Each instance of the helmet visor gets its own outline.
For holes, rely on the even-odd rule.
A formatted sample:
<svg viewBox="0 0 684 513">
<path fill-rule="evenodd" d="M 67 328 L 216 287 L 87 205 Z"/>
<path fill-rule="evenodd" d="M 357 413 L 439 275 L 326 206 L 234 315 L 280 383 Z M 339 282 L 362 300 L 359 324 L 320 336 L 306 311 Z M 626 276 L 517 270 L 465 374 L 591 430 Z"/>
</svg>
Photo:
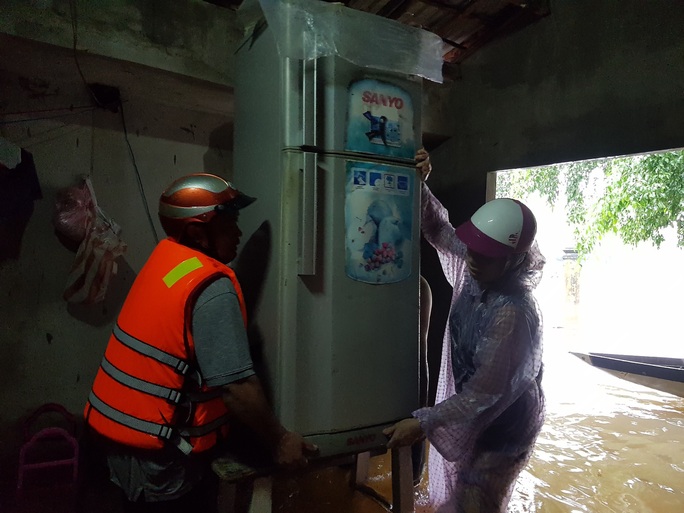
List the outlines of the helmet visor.
<svg viewBox="0 0 684 513">
<path fill-rule="evenodd" d="M 238 195 L 230 201 L 217 205 L 214 209 L 219 213 L 227 213 L 236 212 L 248 206 L 254 202 L 256 198 L 246 195 L 238 191 Z"/>
<path fill-rule="evenodd" d="M 509 256 L 514 252 L 514 248 L 498 241 L 488 236 L 481 231 L 473 224 L 470 219 L 456 228 L 455 232 L 457 237 L 466 245 L 469 250 L 487 257 L 496 258 L 501 258 Z"/>
</svg>

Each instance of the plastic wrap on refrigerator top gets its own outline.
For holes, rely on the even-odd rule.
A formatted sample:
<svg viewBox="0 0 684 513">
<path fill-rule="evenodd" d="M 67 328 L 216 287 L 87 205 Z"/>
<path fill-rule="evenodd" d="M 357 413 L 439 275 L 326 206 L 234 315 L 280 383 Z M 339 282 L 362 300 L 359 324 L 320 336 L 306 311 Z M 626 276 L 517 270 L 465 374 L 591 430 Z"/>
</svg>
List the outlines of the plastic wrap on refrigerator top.
<svg viewBox="0 0 684 513">
<path fill-rule="evenodd" d="M 330 56 L 338 56 L 362 68 L 389 71 L 393 73 L 419 76 L 438 83 L 442 83 L 443 44 L 440 37 L 423 29 L 412 27 L 369 13 L 348 8 L 339 3 L 327 3 L 316 0 L 246 0 L 241 7 L 239 13 L 248 30 L 253 30 L 259 23 L 262 13 L 274 35 L 280 57 L 307 60 Z"/>
</svg>

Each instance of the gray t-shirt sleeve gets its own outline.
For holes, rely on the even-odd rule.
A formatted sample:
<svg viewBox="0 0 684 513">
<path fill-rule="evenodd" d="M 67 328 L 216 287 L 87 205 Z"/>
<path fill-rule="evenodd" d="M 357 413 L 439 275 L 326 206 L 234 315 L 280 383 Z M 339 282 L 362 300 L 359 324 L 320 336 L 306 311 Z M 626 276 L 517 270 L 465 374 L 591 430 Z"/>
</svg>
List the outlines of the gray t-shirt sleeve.
<svg viewBox="0 0 684 513">
<path fill-rule="evenodd" d="M 216 387 L 231 383 L 255 374 L 250 354 L 248 341 L 235 288 L 229 278 L 220 278 L 210 284 L 201 292 L 193 308 L 192 329 L 196 355 L 201 375 L 209 386 Z"/>
</svg>

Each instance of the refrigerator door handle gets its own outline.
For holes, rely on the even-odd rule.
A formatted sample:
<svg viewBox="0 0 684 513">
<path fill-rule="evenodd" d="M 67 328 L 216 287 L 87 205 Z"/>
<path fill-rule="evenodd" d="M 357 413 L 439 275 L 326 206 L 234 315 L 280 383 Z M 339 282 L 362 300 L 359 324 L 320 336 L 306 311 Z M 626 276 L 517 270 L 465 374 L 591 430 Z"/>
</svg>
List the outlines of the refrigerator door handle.
<svg viewBox="0 0 684 513">
<path fill-rule="evenodd" d="M 303 153 L 303 162 L 300 185 L 301 193 L 299 242 L 298 275 L 316 275 L 317 238 L 317 214 L 318 210 L 317 177 L 318 164 L 317 153 Z"/>
<path fill-rule="evenodd" d="M 301 111 L 303 130 L 303 144 L 316 146 L 318 143 L 317 137 L 318 97 L 317 83 L 318 77 L 318 66 L 317 59 L 302 61 L 302 98 Z"/>
</svg>

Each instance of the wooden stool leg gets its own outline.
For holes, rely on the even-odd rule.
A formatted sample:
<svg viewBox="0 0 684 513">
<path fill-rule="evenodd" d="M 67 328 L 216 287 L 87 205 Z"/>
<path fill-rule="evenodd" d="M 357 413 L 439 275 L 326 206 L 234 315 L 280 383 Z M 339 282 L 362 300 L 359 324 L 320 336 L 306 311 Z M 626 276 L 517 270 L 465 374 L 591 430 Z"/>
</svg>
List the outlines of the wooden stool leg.
<svg viewBox="0 0 684 513">
<path fill-rule="evenodd" d="M 272 513 L 272 477 L 265 477 L 257 478 L 254 482 L 253 494 L 249 513 Z"/>
<path fill-rule="evenodd" d="M 414 503 L 411 446 L 394 448 L 391 452 L 392 472 L 392 486 L 393 508 L 393 513 L 409 513 L 414 512 Z"/>
<path fill-rule="evenodd" d="M 221 483 L 219 487 L 218 504 L 218 509 L 219 513 L 272 513 L 272 479 L 268 476 L 251 481 L 233 482 Z"/>
<path fill-rule="evenodd" d="M 354 472 L 351 476 L 352 483 L 350 483 L 352 486 L 365 484 L 367 482 L 368 478 L 370 455 L 370 452 L 364 452 L 356 455 L 355 466 Z"/>
<path fill-rule="evenodd" d="M 237 485 L 234 483 L 230 483 L 220 482 L 217 501 L 218 501 L 218 509 L 219 513 L 235 513 L 235 504 L 237 492 Z"/>
</svg>

